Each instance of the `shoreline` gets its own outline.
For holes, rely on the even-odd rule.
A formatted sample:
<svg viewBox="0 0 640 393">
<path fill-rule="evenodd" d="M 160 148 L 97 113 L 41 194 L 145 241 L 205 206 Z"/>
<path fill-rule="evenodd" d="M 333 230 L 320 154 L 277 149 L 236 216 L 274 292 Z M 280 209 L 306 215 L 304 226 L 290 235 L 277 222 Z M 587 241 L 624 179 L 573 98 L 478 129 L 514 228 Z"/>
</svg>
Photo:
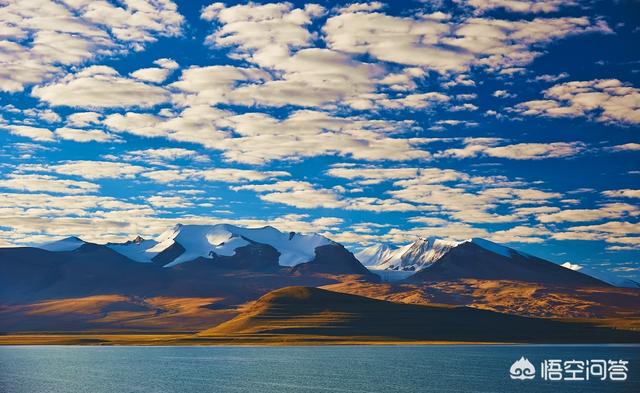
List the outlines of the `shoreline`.
<svg viewBox="0 0 640 393">
<path fill-rule="evenodd" d="M 580 342 L 538 341 L 522 342 L 494 341 L 446 341 L 402 339 L 390 337 L 342 337 L 320 336 L 278 335 L 252 335 L 200 337 L 190 334 L 155 333 L 151 334 L 137 333 L 88 333 L 84 334 L 52 333 L 13 333 L 0 336 L 0 346 L 58 345 L 81 346 L 227 346 L 328 346 L 351 345 L 395 345 L 399 346 L 412 345 L 561 345 L 640 345 L 636 342 L 592 342 L 588 341 Z"/>
</svg>

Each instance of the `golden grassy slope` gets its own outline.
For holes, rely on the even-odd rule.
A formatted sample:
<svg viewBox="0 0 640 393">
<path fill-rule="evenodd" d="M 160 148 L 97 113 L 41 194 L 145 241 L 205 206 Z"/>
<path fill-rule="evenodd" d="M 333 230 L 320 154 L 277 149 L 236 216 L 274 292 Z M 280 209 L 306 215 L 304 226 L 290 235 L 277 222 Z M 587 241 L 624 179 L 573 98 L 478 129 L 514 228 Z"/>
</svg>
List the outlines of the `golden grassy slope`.
<svg viewBox="0 0 640 393">
<path fill-rule="evenodd" d="M 199 333 L 199 337 L 257 337 L 261 335 L 292 335 L 350 337 L 367 337 L 392 341 L 398 340 L 497 342 L 640 342 L 640 332 L 622 331 L 596 327 L 590 324 L 537 318 L 523 317 L 470 308 L 438 305 L 417 305 L 396 303 L 308 287 L 289 287 L 273 291 L 258 300 L 233 319 Z"/>
<path fill-rule="evenodd" d="M 575 318 L 640 318 L 640 290 L 635 289 L 608 287 L 594 287 L 574 288 L 513 281 L 495 280 L 462 280 L 423 284 L 376 284 L 361 282 L 343 282 L 320 287 L 329 290 L 397 302 L 415 304 L 430 304 L 434 303 L 466 306 L 518 315 L 538 317 Z"/>
<path fill-rule="evenodd" d="M 221 298 L 182 298 L 162 297 L 140 298 L 117 295 L 99 295 L 79 298 L 49 300 L 27 304 L 0 307 L 0 331 L 51 331 L 53 327 L 57 332 L 72 331 L 156 331 L 184 331 L 193 332 L 222 322 L 236 316 L 236 310 L 228 308 L 215 309 Z"/>
</svg>

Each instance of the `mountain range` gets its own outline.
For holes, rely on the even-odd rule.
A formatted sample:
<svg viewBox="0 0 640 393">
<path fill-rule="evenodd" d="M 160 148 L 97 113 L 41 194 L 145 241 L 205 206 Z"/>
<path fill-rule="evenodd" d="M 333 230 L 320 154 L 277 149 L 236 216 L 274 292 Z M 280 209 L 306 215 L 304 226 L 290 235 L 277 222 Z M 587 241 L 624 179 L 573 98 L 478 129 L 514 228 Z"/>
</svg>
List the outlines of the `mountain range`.
<svg viewBox="0 0 640 393">
<path fill-rule="evenodd" d="M 606 273 L 572 264 L 559 265 L 514 249 L 484 239 L 474 238 L 458 242 L 429 237 L 419 239 L 412 243 L 396 248 L 383 244 L 376 244 L 363 249 L 354 255 L 369 269 L 382 277 L 387 281 L 437 281 L 459 279 L 516 280 L 520 281 L 584 285 L 596 285 L 604 283 L 620 287 L 640 288 L 640 284 L 632 280 L 620 278 L 610 273 Z M 583 273 L 577 276 L 569 271 Z"/>
<path fill-rule="evenodd" d="M 640 293 L 637 282 L 602 274 L 573 265 L 564 266 L 482 239 L 455 242 L 434 238 L 423 238 L 399 248 L 376 244 L 355 254 L 342 245 L 322 235 L 280 231 L 274 227 L 248 228 L 225 224 L 213 225 L 176 225 L 154 239 L 145 239 L 139 236 L 127 242 L 96 244 L 72 236 L 35 247 L 0 248 L 0 332 L 35 331 L 143 331 L 208 330 L 243 313 L 247 306 L 271 291 L 290 286 L 314 287 L 398 303 L 463 305 L 511 314 L 528 316 L 624 318 L 623 325 L 640 321 Z"/>
<path fill-rule="evenodd" d="M 624 287 L 640 287 L 637 282 L 573 264 L 558 265 L 537 257 L 479 238 L 475 238 L 460 242 L 449 241 L 433 237 L 421 238 L 410 244 L 397 248 L 381 244 L 370 246 L 355 254 L 355 259 L 345 247 L 319 234 L 286 233 L 270 226 L 259 228 L 245 228 L 227 224 L 209 225 L 185 225 L 179 224 L 154 239 L 144 239 L 139 236 L 132 240 L 122 243 L 107 243 L 106 247 L 133 261 L 144 263 L 151 263 L 168 268 L 189 262 L 200 261 L 230 268 L 275 269 L 290 267 L 294 271 L 321 272 L 339 274 L 362 274 L 376 280 L 367 271 L 373 272 L 386 281 L 404 280 L 415 281 L 430 281 L 468 278 L 483 279 L 504 279 L 586 285 L 599 285 L 606 284 Z M 70 252 L 78 249 L 87 243 L 76 237 L 69 237 L 37 247 L 52 252 Z"/>
</svg>

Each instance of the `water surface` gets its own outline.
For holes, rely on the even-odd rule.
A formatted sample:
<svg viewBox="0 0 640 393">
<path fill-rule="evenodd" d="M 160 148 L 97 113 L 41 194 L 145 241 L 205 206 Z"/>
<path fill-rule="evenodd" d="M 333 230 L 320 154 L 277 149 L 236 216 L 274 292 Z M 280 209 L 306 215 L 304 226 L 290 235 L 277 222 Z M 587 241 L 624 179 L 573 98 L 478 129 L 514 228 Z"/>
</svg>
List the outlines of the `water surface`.
<svg viewBox="0 0 640 393">
<path fill-rule="evenodd" d="M 447 346 L 334 346 L 312 347 L 116 347 L 80 346 L 0 346 L 0 393 L 71 393 L 178 392 L 493 392 L 640 392 L 640 346 L 552 346 L 536 345 L 514 346 L 451 345 Z M 511 364 L 524 355 L 538 368 L 541 361 L 547 359 L 623 359 L 629 361 L 629 376 L 627 382 L 567 382 L 546 382 L 538 379 L 527 381 L 512 381 L 508 375 Z"/>
</svg>

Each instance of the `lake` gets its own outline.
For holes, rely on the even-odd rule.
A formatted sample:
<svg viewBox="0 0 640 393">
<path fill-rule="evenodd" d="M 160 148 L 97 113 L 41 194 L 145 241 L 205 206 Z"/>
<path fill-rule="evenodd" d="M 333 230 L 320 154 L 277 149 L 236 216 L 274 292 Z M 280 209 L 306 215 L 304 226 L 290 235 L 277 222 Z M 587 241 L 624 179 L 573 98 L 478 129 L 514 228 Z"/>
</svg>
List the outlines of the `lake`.
<svg viewBox="0 0 640 393">
<path fill-rule="evenodd" d="M 342 346 L 300 347 L 118 347 L 84 346 L 0 346 L 0 393 L 45 393 L 203 392 L 508 392 L 640 392 L 640 346 L 624 345 L 598 346 L 542 345 L 447 345 L 443 346 Z M 539 371 L 541 361 L 550 359 L 577 360 L 605 359 L 629 361 L 627 381 L 542 381 L 539 373 L 531 380 L 513 380 L 508 376 L 511 365 L 524 355 Z"/>
</svg>

